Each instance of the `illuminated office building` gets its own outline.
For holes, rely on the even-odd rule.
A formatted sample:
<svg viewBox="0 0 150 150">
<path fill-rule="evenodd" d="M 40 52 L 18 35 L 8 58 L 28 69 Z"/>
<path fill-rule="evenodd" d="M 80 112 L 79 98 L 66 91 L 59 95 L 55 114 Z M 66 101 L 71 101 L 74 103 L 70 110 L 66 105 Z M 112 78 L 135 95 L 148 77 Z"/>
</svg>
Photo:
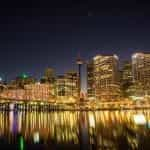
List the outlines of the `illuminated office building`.
<svg viewBox="0 0 150 150">
<path fill-rule="evenodd" d="M 132 82 L 133 78 L 132 73 L 132 67 L 131 63 L 126 61 L 127 62 L 124 62 L 122 70 L 122 78 L 123 82 Z"/>
<path fill-rule="evenodd" d="M 98 55 L 94 57 L 92 61 L 93 61 L 93 69 L 91 69 L 91 72 L 88 65 L 88 73 L 92 75 L 93 84 L 90 84 L 89 74 L 88 77 L 88 85 L 91 85 L 87 88 L 90 88 L 94 90 L 94 94 L 96 101 L 97 99 L 106 100 L 115 100 L 115 99 L 120 97 L 120 90 L 119 77 L 119 73 L 118 58 L 116 55 L 108 56 Z M 92 73 L 93 71 L 93 75 Z"/>
<path fill-rule="evenodd" d="M 19 88 L 15 89 L 14 88 L 12 89 L 7 89 L 3 91 L 0 95 L 3 98 L 13 99 L 22 100 L 27 100 L 31 101 L 29 100 L 40 101 L 52 101 L 54 100 L 54 96 L 53 89 L 52 90 L 49 84 L 45 84 L 35 83 L 33 84 L 28 84 L 24 85 L 24 88 L 22 89 L 17 89 Z"/>
<path fill-rule="evenodd" d="M 56 93 L 57 97 L 73 97 L 75 98 L 76 97 L 77 99 L 78 95 L 78 76 L 76 72 L 69 72 L 64 75 L 58 76 L 56 80 Z"/>
<path fill-rule="evenodd" d="M 23 89 L 24 87 L 24 85 L 29 84 L 33 84 L 37 81 L 36 80 L 34 77 L 30 76 L 28 76 L 28 75 L 24 73 L 16 77 L 16 79 L 11 81 L 9 84 L 9 87 L 13 88 L 14 86 L 14 88 Z"/>
<path fill-rule="evenodd" d="M 150 53 L 134 53 L 132 56 L 132 65 L 133 79 L 134 83 L 140 84 L 141 86 L 144 90 L 144 91 L 149 93 L 150 95 L 149 91 L 150 87 Z"/>
<path fill-rule="evenodd" d="M 130 88 L 132 87 L 133 81 L 132 68 L 132 64 L 130 62 L 126 61 L 123 63 L 123 65 L 122 69 L 120 73 L 122 73 L 120 75 L 120 79 L 122 92 L 122 96 L 124 97 L 128 97 L 130 95 L 129 92 L 130 92 L 129 89 Z"/>
<path fill-rule="evenodd" d="M 48 101 L 52 100 L 52 99 L 54 95 L 54 91 L 49 84 L 43 83 L 45 84 L 42 84 L 38 82 L 34 84 L 25 85 L 24 90 L 25 88 L 26 96 L 27 96 L 26 99 L 39 100 L 48 100 Z"/>
<path fill-rule="evenodd" d="M 91 99 L 89 100 L 94 99 L 95 99 L 94 84 L 94 70 L 93 61 L 90 61 L 87 65 L 87 93 L 88 99 Z"/>
<path fill-rule="evenodd" d="M 53 69 L 51 68 L 47 68 L 44 73 L 43 77 L 41 79 L 41 83 L 47 83 L 54 84 L 55 80 L 55 73 Z"/>
<path fill-rule="evenodd" d="M 78 64 L 78 97 L 80 100 L 81 96 L 80 98 L 81 90 L 81 70 L 83 63 L 83 61 L 79 55 L 76 61 L 77 66 Z"/>
<path fill-rule="evenodd" d="M 25 97 L 25 90 L 23 89 L 8 89 L 4 90 L 4 91 L 0 93 L 0 97 L 3 98 L 9 99 L 12 100 L 10 99 L 15 100 L 26 100 Z"/>
<path fill-rule="evenodd" d="M 71 93 L 69 95 L 76 97 L 77 97 L 78 93 L 79 92 L 77 92 L 79 87 L 78 86 L 78 77 L 77 73 L 72 71 L 73 72 L 69 71 L 71 72 L 67 72 L 65 76 L 68 82 L 67 83 L 68 91 L 69 89 L 68 93 Z"/>
</svg>

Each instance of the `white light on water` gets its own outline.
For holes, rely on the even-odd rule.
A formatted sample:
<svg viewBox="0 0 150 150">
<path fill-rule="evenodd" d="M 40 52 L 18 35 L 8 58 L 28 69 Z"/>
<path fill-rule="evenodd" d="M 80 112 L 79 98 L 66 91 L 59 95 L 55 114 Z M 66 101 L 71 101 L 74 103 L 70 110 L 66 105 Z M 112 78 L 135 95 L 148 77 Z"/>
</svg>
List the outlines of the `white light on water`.
<svg viewBox="0 0 150 150">
<path fill-rule="evenodd" d="M 14 104 L 13 103 L 9 105 L 9 109 L 12 110 L 14 110 Z"/>
<path fill-rule="evenodd" d="M 94 129 L 95 125 L 95 120 L 93 115 L 91 114 L 89 114 L 89 123 L 90 127 L 93 127 Z"/>
<path fill-rule="evenodd" d="M 35 132 L 33 135 L 33 139 L 34 143 L 39 143 L 40 139 L 39 136 L 39 132 Z"/>
<path fill-rule="evenodd" d="M 142 114 L 137 114 L 133 116 L 135 124 L 140 125 L 145 125 L 146 124 L 146 120 L 144 115 Z"/>
</svg>

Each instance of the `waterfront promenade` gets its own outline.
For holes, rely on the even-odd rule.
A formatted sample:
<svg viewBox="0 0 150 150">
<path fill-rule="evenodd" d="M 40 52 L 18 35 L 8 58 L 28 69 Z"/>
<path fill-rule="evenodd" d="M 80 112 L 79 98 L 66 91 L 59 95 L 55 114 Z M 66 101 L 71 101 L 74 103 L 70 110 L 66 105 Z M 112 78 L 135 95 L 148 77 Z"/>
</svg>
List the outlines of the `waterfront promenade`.
<svg viewBox="0 0 150 150">
<path fill-rule="evenodd" d="M 33 111 L 50 111 L 61 110 L 59 111 L 66 110 L 81 110 L 86 111 L 91 110 L 114 110 L 139 109 L 150 109 L 150 104 L 147 100 L 139 101 L 126 100 L 108 101 L 102 101 L 104 102 L 96 101 L 78 101 L 75 103 L 68 102 L 68 103 L 62 101 L 56 100 L 58 101 L 53 100 L 49 101 L 43 100 L 26 100 L 8 99 L 0 99 L 0 110 L 6 110 L 4 111 L 14 110 Z"/>
</svg>

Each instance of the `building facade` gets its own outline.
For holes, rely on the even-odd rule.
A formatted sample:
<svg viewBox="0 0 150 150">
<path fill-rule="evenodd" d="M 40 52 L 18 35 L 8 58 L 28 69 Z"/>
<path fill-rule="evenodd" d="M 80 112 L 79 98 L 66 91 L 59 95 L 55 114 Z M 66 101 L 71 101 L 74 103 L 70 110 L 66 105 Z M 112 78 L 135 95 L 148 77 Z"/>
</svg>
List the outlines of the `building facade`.
<svg viewBox="0 0 150 150">
<path fill-rule="evenodd" d="M 150 96 L 150 89 L 149 91 L 150 87 L 150 53 L 134 53 L 132 56 L 132 66 L 133 78 L 133 82 L 140 85 L 143 90 L 145 94 L 149 94 Z"/>
<path fill-rule="evenodd" d="M 93 61 L 90 61 L 87 65 L 87 96 L 90 100 L 95 99 L 95 95 L 94 84 L 94 68 Z"/>
<path fill-rule="evenodd" d="M 92 91 L 94 96 L 97 101 L 97 99 L 104 100 L 112 100 L 117 98 L 120 97 L 120 91 L 119 74 L 118 58 L 116 55 L 108 56 L 98 55 L 93 58 L 92 63 L 93 67 L 90 66 L 90 69 L 88 65 L 88 67 L 88 87 L 89 89 L 93 89 L 95 91 Z M 92 77 L 92 79 L 90 79 L 90 74 Z M 91 81 L 92 80 L 93 84 L 90 83 Z M 90 70 L 92 71 L 89 71 Z"/>
<path fill-rule="evenodd" d="M 69 72 L 64 75 L 58 76 L 56 80 L 56 96 L 59 98 L 63 98 L 72 97 L 77 98 L 78 96 L 78 74 L 75 72 Z"/>
<path fill-rule="evenodd" d="M 124 62 L 122 70 L 122 77 L 121 77 L 123 82 L 132 82 L 133 78 L 132 73 L 132 64 L 130 62 L 126 61 L 127 62 Z"/>
<path fill-rule="evenodd" d="M 42 102 L 47 101 L 45 102 L 50 101 L 54 102 L 52 101 L 54 101 L 54 97 L 53 90 L 50 86 L 49 84 L 42 84 L 38 82 L 33 84 L 28 84 L 24 85 L 24 88 L 22 89 L 15 88 L 11 89 L 7 89 L 3 91 L 0 95 L 0 97 L 5 98 L 17 100 L 21 100 L 34 101 L 40 101 Z"/>
<path fill-rule="evenodd" d="M 36 80 L 34 77 L 30 76 L 28 76 L 28 75 L 23 73 L 23 74 L 20 75 L 16 77 L 16 79 L 11 81 L 9 84 L 10 87 L 14 87 L 19 89 L 23 89 L 24 87 L 24 85 L 29 84 L 33 84 L 37 81 Z"/>
<path fill-rule="evenodd" d="M 44 73 L 43 77 L 41 79 L 41 83 L 45 83 L 54 84 L 55 82 L 55 73 L 53 69 L 51 68 L 47 68 Z"/>
<path fill-rule="evenodd" d="M 53 101 L 54 93 L 52 87 L 51 88 L 50 84 L 45 83 L 41 84 L 42 83 L 38 82 L 34 84 L 29 84 L 24 86 L 26 87 L 24 87 L 26 99 L 37 100 Z"/>
<path fill-rule="evenodd" d="M 132 70 L 132 66 L 131 62 L 125 61 L 123 64 L 122 71 L 121 69 L 120 76 L 120 80 L 122 92 L 122 96 L 124 97 L 128 97 L 130 94 L 129 88 L 133 85 L 133 79 Z"/>
</svg>

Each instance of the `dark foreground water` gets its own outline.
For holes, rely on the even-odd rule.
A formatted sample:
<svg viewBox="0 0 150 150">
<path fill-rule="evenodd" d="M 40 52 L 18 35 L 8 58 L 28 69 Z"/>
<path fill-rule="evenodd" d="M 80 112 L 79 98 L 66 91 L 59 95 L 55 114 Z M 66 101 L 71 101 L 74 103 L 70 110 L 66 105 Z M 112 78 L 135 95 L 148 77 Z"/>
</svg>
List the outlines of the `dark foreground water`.
<svg viewBox="0 0 150 150">
<path fill-rule="evenodd" d="M 34 150 L 38 149 L 42 150 L 46 149 L 53 150 L 61 150 L 65 149 L 72 150 L 76 150 L 80 149 L 87 150 L 96 150 L 94 149 L 105 150 L 150 150 L 150 110 L 128 110 L 124 111 L 109 111 L 81 112 L 77 111 L 49 112 L 0 112 L 0 149 L 16 149 L 21 150 L 30 149 Z"/>
</svg>

